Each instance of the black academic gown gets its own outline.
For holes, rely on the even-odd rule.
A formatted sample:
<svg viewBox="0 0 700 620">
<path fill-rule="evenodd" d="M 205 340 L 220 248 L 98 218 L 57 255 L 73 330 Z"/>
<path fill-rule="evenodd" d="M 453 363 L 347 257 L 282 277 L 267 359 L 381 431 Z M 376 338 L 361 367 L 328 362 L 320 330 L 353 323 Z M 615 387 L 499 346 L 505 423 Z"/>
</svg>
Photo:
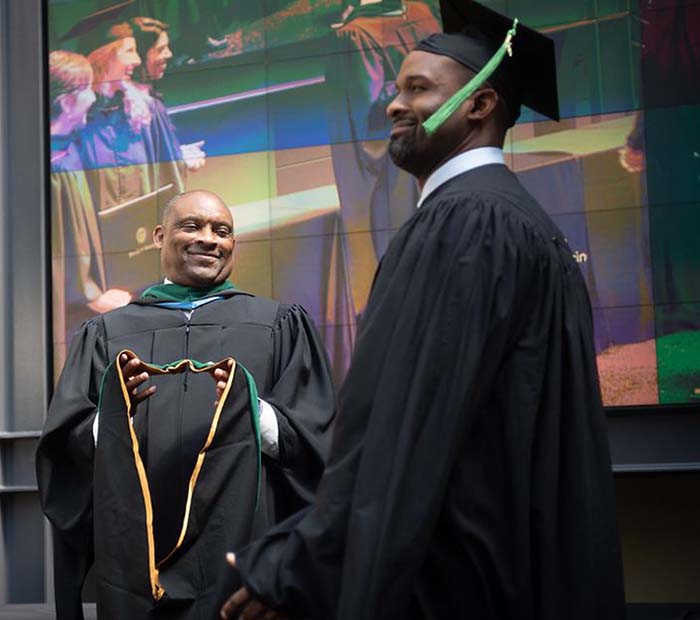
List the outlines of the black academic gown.
<svg viewBox="0 0 700 620">
<path fill-rule="evenodd" d="M 340 394 L 339 413 L 329 462 L 313 506 L 276 527 L 262 539 L 237 554 L 243 582 L 264 601 L 290 611 L 293 617 L 348 620 L 369 619 L 592 620 L 624 617 L 623 583 L 608 444 L 596 369 L 590 306 L 581 273 L 556 227 L 505 166 L 493 165 L 466 172 L 438 188 L 397 234 L 380 264 L 348 376 Z"/>
<path fill-rule="evenodd" d="M 123 349 L 132 349 L 142 360 L 160 365 L 185 358 L 206 362 L 231 356 L 251 372 L 261 397 L 276 409 L 279 427 L 279 460 L 273 460 L 263 455 L 260 529 L 278 521 L 310 503 L 328 453 L 329 429 L 334 413 L 334 395 L 327 358 L 314 325 L 302 309 L 233 290 L 220 293 L 226 298 L 200 307 L 188 319 L 183 311 L 163 308 L 153 302 L 140 300 L 86 322 L 73 341 L 51 405 L 37 453 L 37 473 L 43 510 L 54 527 L 56 594 L 59 620 L 80 618 L 80 588 L 92 561 L 92 530 L 94 457 L 95 449 L 92 433 L 101 379 L 109 362 Z M 159 513 L 158 506 L 182 506 L 186 485 L 181 484 L 191 470 L 192 455 L 201 440 L 201 431 L 184 412 L 201 410 L 210 411 L 213 398 L 211 383 L 194 381 L 189 373 L 157 382 L 158 392 L 140 407 L 134 419 L 149 475 L 154 477 L 154 518 L 163 543 L 157 553 L 169 547 L 179 528 L 178 520 Z M 149 461 L 149 454 L 164 454 L 167 445 L 177 446 L 171 469 Z"/>
<path fill-rule="evenodd" d="M 233 363 L 220 399 L 195 409 L 160 411 L 162 423 L 179 427 L 179 442 L 148 441 L 131 423 L 132 413 L 123 373 L 116 362 L 110 365 L 101 384 L 98 444 L 94 459 L 93 490 L 94 540 L 98 615 L 101 620 L 116 620 L 144 618 L 170 620 L 215 618 L 222 599 L 219 577 L 227 572 L 222 550 L 249 540 L 265 523 L 265 512 L 257 508 L 261 468 L 260 437 L 256 414 L 257 395 L 240 364 L 228 358 L 215 364 L 222 368 Z M 208 370 L 183 359 L 166 370 L 148 367 L 148 372 L 167 380 L 159 386 L 164 389 L 174 373 L 188 372 L 190 385 L 199 378 L 212 393 L 215 388 Z M 186 443 L 193 443 L 192 450 L 182 450 Z M 172 489 L 185 491 L 180 499 Z M 172 490 L 164 496 L 163 488 Z"/>
</svg>

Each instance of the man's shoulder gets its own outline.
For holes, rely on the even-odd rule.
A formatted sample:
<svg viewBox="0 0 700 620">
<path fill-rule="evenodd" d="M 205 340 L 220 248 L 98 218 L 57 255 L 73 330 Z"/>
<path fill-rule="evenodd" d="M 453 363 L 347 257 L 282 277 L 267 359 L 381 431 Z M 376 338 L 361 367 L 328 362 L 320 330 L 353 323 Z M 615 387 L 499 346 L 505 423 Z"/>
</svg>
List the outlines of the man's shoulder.
<svg viewBox="0 0 700 620">
<path fill-rule="evenodd" d="M 235 291 L 234 293 L 227 296 L 221 303 L 225 304 L 229 312 L 233 312 L 238 320 L 246 320 L 250 322 L 260 323 L 272 326 L 276 321 L 280 312 L 283 311 L 284 304 L 274 299 L 256 295 L 243 291 Z M 213 304 L 211 309 L 215 309 Z"/>
<path fill-rule="evenodd" d="M 465 220 L 488 222 L 492 226 L 499 228 L 501 232 L 509 236 L 511 243 L 522 242 L 532 246 L 548 246 L 553 238 L 563 239 L 563 236 L 554 222 L 539 203 L 522 185 L 514 174 L 504 166 L 488 166 L 465 173 L 447 183 L 436 191 L 432 201 L 423 207 L 443 209 L 445 216 L 455 222 Z"/>
<path fill-rule="evenodd" d="M 233 322 L 257 324 L 272 327 L 279 327 L 291 319 L 293 324 L 300 320 L 313 323 L 313 320 L 301 305 L 294 303 L 288 303 L 273 299 L 239 291 L 239 295 L 231 295 L 222 302 L 226 304 L 228 320 Z M 214 304 L 211 311 L 215 311 Z"/>
<path fill-rule="evenodd" d="M 462 200 L 467 201 L 483 199 L 493 203 L 502 204 L 514 201 L 518 202 L 528 195 L 514 173 L 507 166 L 499 164 L 490 164 L 468 170 L 454 176 L 436 189 L 426 202 L 433 201 L 438 202 L 448 200 Z"/>
</svg>

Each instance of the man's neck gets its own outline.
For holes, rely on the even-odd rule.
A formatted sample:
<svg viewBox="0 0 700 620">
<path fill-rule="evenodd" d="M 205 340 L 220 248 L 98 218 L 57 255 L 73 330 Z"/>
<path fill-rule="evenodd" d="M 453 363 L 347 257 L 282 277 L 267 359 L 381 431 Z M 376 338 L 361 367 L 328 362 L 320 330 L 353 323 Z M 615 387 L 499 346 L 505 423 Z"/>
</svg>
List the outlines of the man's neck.
<svg viewBox="0 0 700 620">
<path fill-rule="evenodd" d="M 482 137 L 467 136 L 464 142 L 460 143 L 456 148 L 448 152 L 444 157 L 439 160 L 426 172 L 416 177 L 420 189 L 422 190 L 429 177 L 437 170 L 452 159 L 466 152 L 485 147 L 494 147 L 499 149 L 503 149 L 503 142 L 492 139 L 485 139 Z"/>
<path fill-rule="evenodd" d="M 433 171 L 421 189 L 421 195 L 417 206 L 420 207 L 427 197 L 439 187 L 456 176 L 473 169 L 488 165 L 498 164 L 502 165 L 505 164 L 502 148 L 489 146 L 476 149 L 471 149 L 458 154 L 448 160 L 438 168 Z"/>
<path fill-rule="evenodd" d="M 208 296 L 223 293 L 235 287 L 227 280 L 217 284 L 213 284 L 203 287 L 194 287 L 175 283 L 166 278 L 163 284 L 153 286 L 147 289 L 142 295 L 142 299 L 149 299 L 159 301 L 171 301 L 180 302 L 198 300 Z"/>
<path fill-rule="evenodd" d="M 184 288 L 190 289 L 203 290 L 207 290 L 212 289 L 218 286 L 223 283 L 211 283 L 198 286 L 187 284 L 183 284 L 172 280 L 167 277 L 164 277 L 163 284 L 169 285 L 173 285 Z"/>
</svg>

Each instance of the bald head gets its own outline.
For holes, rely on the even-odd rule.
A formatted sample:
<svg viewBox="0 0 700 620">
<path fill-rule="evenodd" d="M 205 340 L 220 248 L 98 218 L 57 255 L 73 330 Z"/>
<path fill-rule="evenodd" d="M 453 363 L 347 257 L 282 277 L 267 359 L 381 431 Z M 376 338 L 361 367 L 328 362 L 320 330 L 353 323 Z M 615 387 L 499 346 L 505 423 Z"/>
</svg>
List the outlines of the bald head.
<svg viewBox="0 0 700 620">
<path fill-rule="evenodd" d="M 165 226 L 174 206 L 183 200 L 194 200 L 203 199 L 217 202 L 228 214 L 230 217 L 230 211 L 222 199 L 216 194 L 207 190 L 197 189 L 177 194 L 168 200 L 163 209 L 161 220 L 161 225 Z M 231 217 L 231 226 L 233 229 L 233 221 Z"/>
<path fill-rule="evenodd" d="M 229 277 L 233 264 L 233 250 L 235 243 L 233 231 L 233 219 L 229 209 L 219 196 L 206 190 L 194 190 L 177 195 L 166 204 L 162 216 L 162 223 L 155 227 L 153 236 L 156 246 L 161 249 L 161 267 L 164 276 L 177 284 L 199 288 L 209 288 L 220 284 Z"/>
</svg>

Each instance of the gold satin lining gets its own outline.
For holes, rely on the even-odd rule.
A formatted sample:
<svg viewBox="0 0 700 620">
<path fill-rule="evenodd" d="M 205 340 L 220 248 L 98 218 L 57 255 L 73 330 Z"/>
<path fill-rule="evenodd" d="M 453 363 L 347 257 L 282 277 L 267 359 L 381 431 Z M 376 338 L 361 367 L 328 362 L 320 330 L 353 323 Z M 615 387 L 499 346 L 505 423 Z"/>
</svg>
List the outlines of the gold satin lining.
<svg viewBox="0 0 700 620">
<path fill-rule="evenodd" d="M 117 356 L 116 368 L 122 392 L 126 405 L 127 418 L 135 464 L 140 484 L 145 507 L 149 568 L 152 595 L 155 600 L 160 600 L 166 592 L 159 582 L 159 573 L 158 568 L 178 550 L 182 544 L 186 535 L 194 490 L 199 475 L 201 471 L 206 453 L 214 439 L 223 408 L 231 387 L 237 363 L 231 358 L 227 358 L 211 366 L 199 369 L 195 368 L 189 360 L 184 360 L 167 370 L 162 369 L 144 362 L 143 365 L 150 375 L 176 374 L 185 370 L 185 365 L 194 373 L 209 372 L 218 367 L 224 368 L 230 359 L 232 364 L 226 385 L 219 400 L 212 419 L 208 436 L 203 447 L 200 451 L 188 485 L 188 494 L 181 532 L 177 543 L 171 552 L 156 565 L 155 558 L 155 551 L 152 500 L 148 480 L 143 462 L 140 455 L 138 439 L 131 423 L 131 400 L 125 382 L 121 365 L 119 360 L 123 353 L 132 358 L 137 356 L 129 350 L 121 350 Z"/>
</svg>

